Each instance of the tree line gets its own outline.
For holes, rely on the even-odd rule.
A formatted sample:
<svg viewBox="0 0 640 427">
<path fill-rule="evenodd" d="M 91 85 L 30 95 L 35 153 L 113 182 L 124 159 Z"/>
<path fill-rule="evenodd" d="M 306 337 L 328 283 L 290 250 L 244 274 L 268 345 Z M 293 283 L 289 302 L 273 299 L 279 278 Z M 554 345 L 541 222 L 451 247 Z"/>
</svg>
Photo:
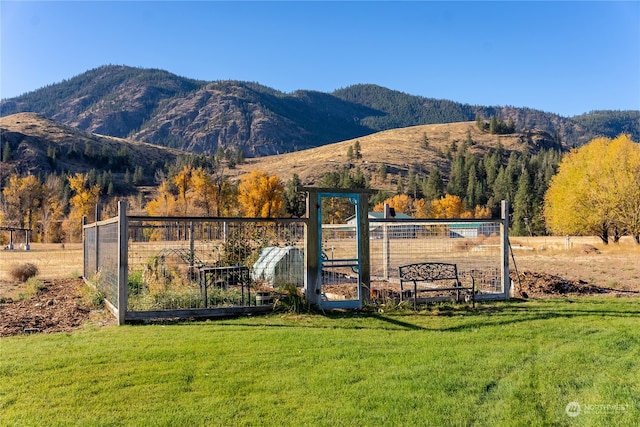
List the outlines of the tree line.
<svg viewBox="0 0 640 427">
<path fill-rule="evenodd" d="M 640 244 L 640 145 L 632 141 L 627 134 L 614 139 L 598 138 L 581 148 L 564 155 L 559 150 L 547 149 L 535 154 L 508 152 L 500 145 L 482 157 L 474 156 L 467 142 L 448 151 L 450 169 L 419 170 L 411 168 L 406 177 L 399 179 L 396 192 L 380 191 L 372 195 L 370 209 L 381 211 L 385 202 L 396 210 L 418 218 L 486 218 L 499 216 L 501 199 L 511 201 L 511 233 L 515 235 L 574 234 L 597 234 L 607 243 L 611 235 L 616 242 L 623 234 L 631 235 Z M 133 212 L 159 216 L 197 216 L 300 217 L 305 214 L 305 201 L 297 190 L 302 183 L 297 175 L 285 182 L 276 176 L 256 170 L 234 181 L 225 171 L 231 163 L 222 156 L 201 156 L 182 157 L 178 162 L 158 170 L 155 178 L 158 183 L 153 195 L 147 201 L 140 193 L 127 196 Z M 121 197 L 110 196 L 104 180 L 90 172 L 65 176 L 52 174 L 43 179 L 30 175 L 24 176 L 12 175 L 2 190 L 0 200 L 0 224 L 31 229 L 34 241 L 51 242 L 78 241 L 81 237 L 81 218 L 95 219 L 96 215 L 110 216 L 116 213 L 116 200 Z M 324 173 L 317 186 L 328 188 L 369 189 L 372 177 L 352 165 L 341 170 Z M 329 223 L 343 223 L 351 213 L 348 201 L 343 205 L 333 204 L 323 217 Z M 386 167 L 380 164 L 377 179 L 386 180 Z M 356 143 L 351 149 L 354 159 L 361 151 Z"/>
</svg>

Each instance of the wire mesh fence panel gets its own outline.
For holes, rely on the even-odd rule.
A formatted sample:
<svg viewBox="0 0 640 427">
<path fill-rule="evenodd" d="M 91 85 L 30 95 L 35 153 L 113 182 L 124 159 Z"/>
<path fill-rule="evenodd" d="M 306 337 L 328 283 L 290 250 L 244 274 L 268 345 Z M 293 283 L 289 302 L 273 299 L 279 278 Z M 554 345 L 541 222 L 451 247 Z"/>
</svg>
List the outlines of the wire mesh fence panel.
<svg viewBox="0 0 640 427">
<path fill-rule="evenodd" d="M 304 225 L 302 221 L 280 220 L 213 219 L 209 218 L 192 219 L 137 219 L 133 217 L 129 221 L 128 266 L 128 310 L 139 311 L 228 307 L 256 305 L 257 292 L 269 292 L 276 288 L 290 284 L 301 286 L 304 281 L 303 263 Z"/>
<path fill-rule="evenodd" d="M 399 283 L 399 267 L 403 265 L 428 262 L 455 263 L 461 280 L 465 285 L 473 279 L 480 294 L 499 294 L 504 292 L 502 284 L 502 250 L 499 221 L 479 220 L 475 222 L 461 221 L 442 222 L 412 221 L 393 222 L 371 220 L 370 225 L 370 254 L 372 288 L 379 286 L 394 286 Z"/>
<path fill-rule="evenodd" d="M 177 310 L 247 307 L 268 303 L 274 293 L 293 290 L 310 284 L 306 290 L 328 301 L 362 301 L 362 292 L 367 292 L 374 301 L 380 297 L 402 299 L 399 272 L 401 266 L 418 263 L 442 263 L 455 264 L 462 286 L 471 289 L 470 282 L 474 284 L 479 297 L 505 297 L 505 236 L 501 235 L 503 224 L 498 220 L 399 220 L 370 218 L 368 225 L 369 245 L 358 241 L 360 227 L 368 227 L 354 220 L 352 200 L 322 199 L 335 217 L 325 216 L 309 227 L 318 227 L 320 240 L 305 242 L 306 219 L 191 218 L 158 218 L 120 215 L 116 218 L 84 227 L 84 275 L 95 283 L 112 305 L 127 312 L 138 313 Z M 310 272 L 305 271 L 305 252 L 309 247 L 320 250 L 318 263 L 311 262 Z M 119 305 L 126 298 L 126 309 Z"/>
<path fill-rule="evenodd" d="M 96 257 L 96 247 L 97 249 L 96 232 L 97 228 L 95 225 L 90 227 L 85 227 L 84 231 L 83 250 L 83 277 L 90 278 L 97 272 Z"/>
<path fill-rule="evenodd" d="M 104 292 L 106 297 L 114 306 L 118 307 L 118 279 L 119 275 L 118 256 L 119 252 L 118 247 L 118 222 L 103 225 L 98 228 L 98 254 L 97 258 L 98 270 L 97 276 L 95 280 L 99 289 Z"/>
<path fill-rule="evenodd" d="M 118 221 L 112 221 L 108 223 L 95 223 L 84 228 L 84 242 L 83 246 L 84 258 L 83 264 L 84 272 L 84 277 L 88 278 L 113 306 L 118 307 L 118 275 L 119 271 L 118 260 Z"/>
</svg>

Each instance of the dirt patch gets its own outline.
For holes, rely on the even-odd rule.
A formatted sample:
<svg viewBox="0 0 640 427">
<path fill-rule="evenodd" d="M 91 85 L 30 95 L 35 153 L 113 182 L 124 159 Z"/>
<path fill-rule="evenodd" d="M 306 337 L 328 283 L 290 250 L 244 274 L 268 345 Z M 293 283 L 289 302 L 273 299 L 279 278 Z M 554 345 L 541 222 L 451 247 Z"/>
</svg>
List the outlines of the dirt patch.
<svg viewBox="0 0 640 427">
<path fill-rule="evenodd" d="M 115 323 L 103 310 L 93 310 L 83 297 L 85 284 L 82 279 L 69 279 L 43 280 L 39 290 L 31 297 L 20 300 L 13 300 L 7 297 L 0 305 L 0 336 L 7 336 L 28 333 L 44 333 L 65 332 L 78 329 L 89 323 L 102 324 Z"/>
<path fill-rule="evenodd" d="M 515 289 L 515 295 L 523 298 L 553 296 L 573 294 L 580 295 L 606 294 L 609 293 L 621 293 L 624 291 L 590 285 L 588 282 L 581 280 L 570 280 L 562 277 L 549 274 L 525 271 L 516 276 L 513 271 L 511 276 Z"/>
</svg>

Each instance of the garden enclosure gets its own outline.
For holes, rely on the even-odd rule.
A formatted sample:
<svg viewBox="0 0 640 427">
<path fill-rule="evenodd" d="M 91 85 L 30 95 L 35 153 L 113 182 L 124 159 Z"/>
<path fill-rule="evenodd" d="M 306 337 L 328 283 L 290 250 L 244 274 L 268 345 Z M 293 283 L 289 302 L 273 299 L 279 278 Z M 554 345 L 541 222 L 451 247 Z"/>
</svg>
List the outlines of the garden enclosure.
<svg viewBox="0 0 640 427">
<path fill-rule="evenodd" d="M 390 218 L 375 219 L 361 213 L 360 226 L 349 220 L 337 224 L 321 214 L 323 203 L 307 203 L 318 210 L 305 218 L 251 218 L 155 217 L 127 215 L 125 202 L 120 202 L 118 217 L 84 225 L 84 277 L 103 293 L 108 306 L 120 323 L 155 318 L 190 318 L 238 315 L 272 310 L 271 300 L 297 293 L 304 294 L 308 302 L 324 308 L 345 307 L 360 307 L 364 304 L 399 300 L 399 266 L 417 262 L 448 262 L 456 264 L 462 280 L 474 280 L 477 291 L 476 300 L 507 298 L 509 290 L 506 219 L 482 220 L 397 220 Z M 357 211 L 360 202 L 347 194 L 348 203 Z M 325 203 L 330 198 L 344 199 L 344 194 L 324 194 Z"/>
</svg>

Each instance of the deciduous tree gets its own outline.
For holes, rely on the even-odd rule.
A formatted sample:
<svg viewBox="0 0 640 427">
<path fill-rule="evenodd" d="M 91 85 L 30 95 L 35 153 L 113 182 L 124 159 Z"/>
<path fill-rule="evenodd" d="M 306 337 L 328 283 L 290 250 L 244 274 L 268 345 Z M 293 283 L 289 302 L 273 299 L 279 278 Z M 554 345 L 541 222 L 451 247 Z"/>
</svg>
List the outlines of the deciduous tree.
<svg viewBox="0 0 640 427">
<path fill-rule="evenodd" d="M 149 202 L 146 207 L 147 213 L 152 216 L 173 216 L 178 214 L 178 202 L 170 187 L 169 183 L 165 180 L 163 180 L 158 189 L 158 196 Z"/>
<path fill-rule="evenodd" d="M 413 199 L 409 195 L 403 194 L 399 194 L 387 199 L 380 203 L 375 206 L 373 210 L 377 212 L 384 212 L 384 204 L 387 204 L 391 207 L 397 212 L 401 212 L 409 215 L 413 215 Z"/>
<path fill-rule="evenodd" d="M 433 218 L 461 218 L 465 212 L 464 205 L 460 196 L 447 194 L 443 198 L 431 201 L 431 213 Z"/>
<path fill-rule="evenodd" d="M 277 216 L 283 214 L 284 202 L 284 186 L 281 180 L 277 176 L 268 174 L 261 171 L 254 170 L 249 174 L 242 177 L 238 190 L 238 200 L 242 214 L 247 217 L 261 217 L 265 218 Z"/>
<path fill-rule="evenodd" d="M 100 187 L 96 184 L 91 185 L 89 181 L 88 176 L 77 172 L 74 176 L 69 176 L 68 180 L 71 190 L 74 194 L 69 201 L 71 208 L 70 212 L 65 222 L 65 227 L 69 241 L 77 241 L 81 238 L 82 217 L 87 217 L 90 221 L 95 219 L 95 209 L 100 191 Z"/>
<path fill-rule="evenodd" d="M 12 225 L 16 225 L 22 228 L 33 229 L 34 221 L 34 217 L 42 201 L 42 185 L 39 179 L 33 175 L 28 175 L 24 177 L 20 177 L 14 174 L 9 178 L 9 183 L 3 190 L 4 200 L 5 198 L 6 219 L 12 222 Z"/>
<path fill-rule="evenodd" d="M 623 134 L 612 140 L 608 138 L 597 138 L 580 148 L 566 155 L 561 161 L 558 172 L 552 179 L 544 200 L 544 213 L 548 230 L 558 234 L 598 235 L 605 244 L 609 242 L 609 235 L 631 234 L 638 243 L 640 232 L 640 145 L 631 140 L 629 135 Z"/>
</svg>

